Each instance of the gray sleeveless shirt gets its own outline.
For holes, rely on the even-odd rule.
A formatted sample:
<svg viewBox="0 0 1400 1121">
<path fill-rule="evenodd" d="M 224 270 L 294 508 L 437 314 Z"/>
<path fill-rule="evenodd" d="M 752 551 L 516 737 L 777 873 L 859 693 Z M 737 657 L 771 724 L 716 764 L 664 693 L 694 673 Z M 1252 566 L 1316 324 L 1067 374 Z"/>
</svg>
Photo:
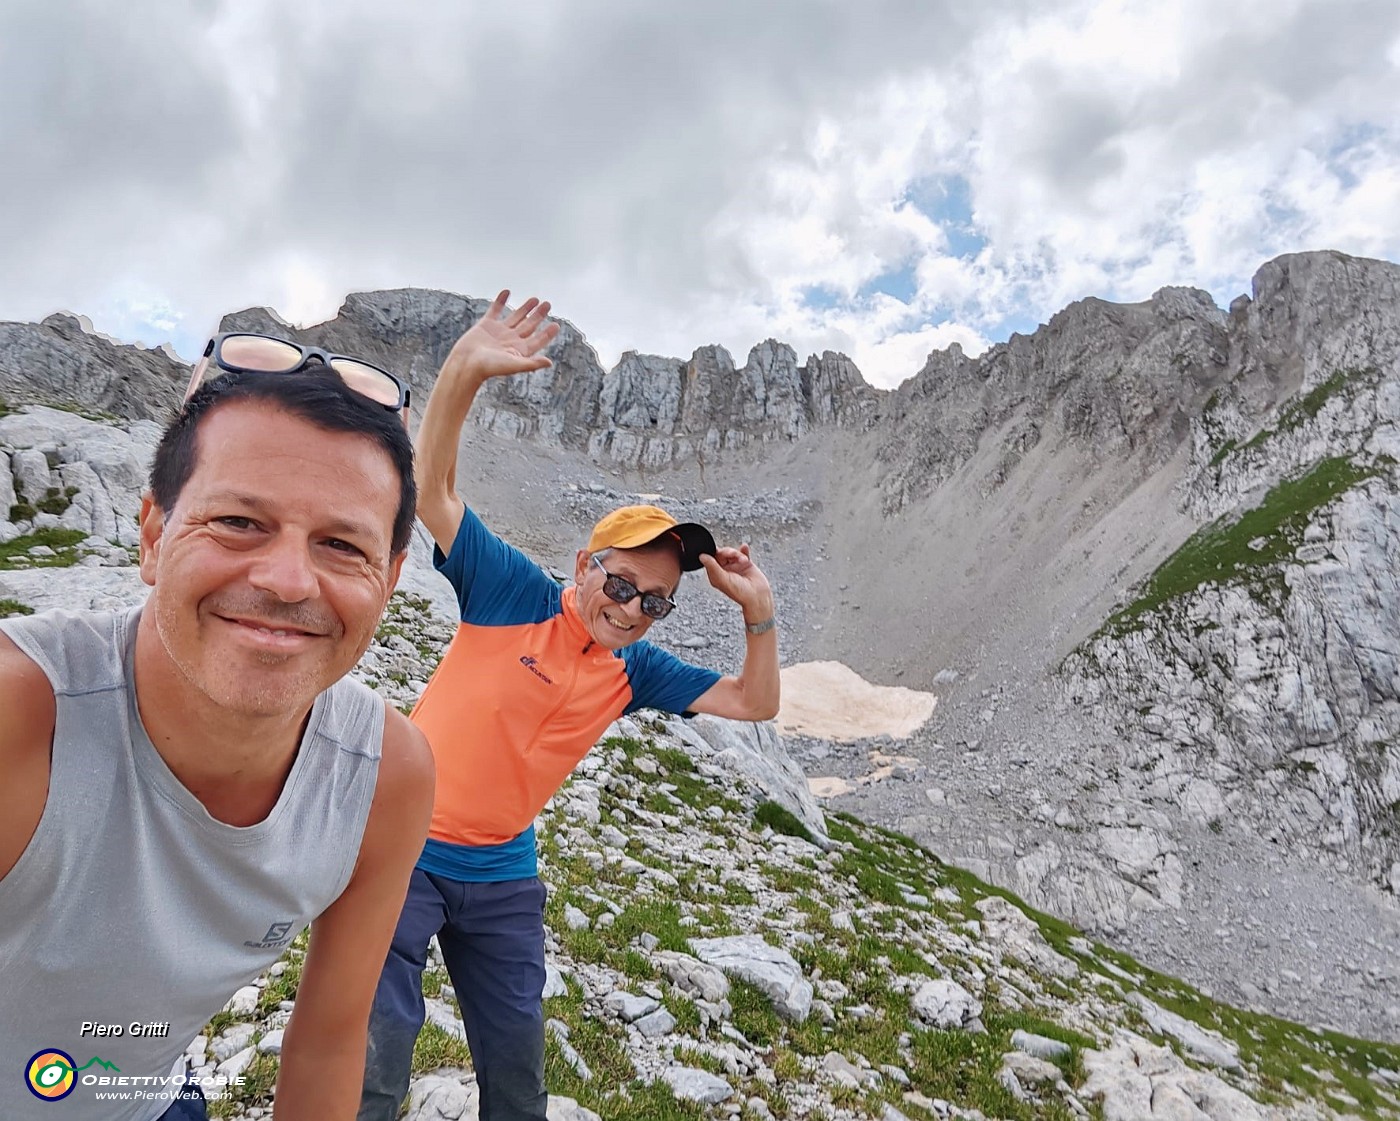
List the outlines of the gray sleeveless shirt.
<svg viewBox="0 0 1400 1121">
<path fill-rule="evenodd" d="M 353 871 L 376 783 L 384 725 L 384 703 L 367 687 L 345 679 L 317 698 L 286 784 L 266 820 L 245 828 L 215 820 L 167 767 L 141 726 L 131 670 L 139 608 L 116 613 L 50 613 L 0 622 L 0 628 L 47 674 L 58 702 L 48 797 L 38 828 L 15 866 L 0 882 L 0 1119 L 60 1116 L 76 1121 L 150 1121 L 171 1105 L 161 1094 L 187 1045 L 233 994 L 278 958 L 292 939 L 342 893 Z M 53 1049 L 65 1052 L 81 1070 L 58 1110 L 34 1096 L 25 1083 L 29 1057 Z M 112 1099 L 116 1073 L 148 1080 L 126 1101 Z M 133 1035 L 132 1027 L 169 1025 L 162 1035 Z M 83 1025 L 118 1025 L 122 1032 L 98 1035 Z"/>
</svg>

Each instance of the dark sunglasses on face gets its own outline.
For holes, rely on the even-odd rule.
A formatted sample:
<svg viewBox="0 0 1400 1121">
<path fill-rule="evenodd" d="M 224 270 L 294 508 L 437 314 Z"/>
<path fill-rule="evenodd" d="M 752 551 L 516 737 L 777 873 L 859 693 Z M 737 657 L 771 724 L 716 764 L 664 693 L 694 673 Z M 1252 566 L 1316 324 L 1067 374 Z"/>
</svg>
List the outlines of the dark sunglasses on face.
<svg viewBox="0 0 1400 1121">
<path fill-rule="evenodd" d="M 194 368 L 184 399 L 188 400 L 209 377 L 211 369 L 230 372 L 296 373 L 305 369 L 315 360 L 334 373 L 352 390 L 393 412 L 408 409 L 409 391 L 398 378 L 379 367 L 359 359 L 329 353 L 319 348 L 304 346 L 271 336 L 249 333 L 221 333 L 210 340 L 199 363 Z"/>
<path fill-rule="evenodd" d="M 625 604 L 640 595 L 642 613 L 650 618 L 658 620 L 666 617 L 676 606 L 675 601 L 652 592 L 642 593 L 633 583 L 622 577 L 608 573 L 595 554 L 591 559 L 604 574 L 605 579 L 602 590 L 609 599 L 620 604 Z"/>
</svg>

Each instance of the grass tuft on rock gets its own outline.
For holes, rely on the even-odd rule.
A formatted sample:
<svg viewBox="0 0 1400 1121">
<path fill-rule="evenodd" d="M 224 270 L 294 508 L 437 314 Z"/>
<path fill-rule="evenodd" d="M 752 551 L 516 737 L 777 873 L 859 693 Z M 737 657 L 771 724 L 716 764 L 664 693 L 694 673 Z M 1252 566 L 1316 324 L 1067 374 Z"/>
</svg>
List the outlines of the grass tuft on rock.
<svg viewBox="0 0 1400 1121">
<path fill-rule="evenodd" d="M 1301 476 L 1278 483 L 1258 506 L 1231 522 L 1221 519 L 1197 531 L 1149 577 L 1138 598 L 1111 616 L 1102 630 L 1107 633 L 1121 633 L 1132 628 L 1141 617 L 1208 584 L 1228 584 L 1260 579 L 1265 572 L 1292 557 L 1313 514 L 1355 485 L 1380 473 L 1377 467 L 1359 465 L 1345 456 L 1322 460 Z"/>
<path fill-rule="evenodd" d="M 772 801 L 763 801 L 754 810 L 754 820 L 759 827 L 765 826 L 772 828 L 774 832 L 800 838 L 815 844 L 815 839 L 808 828 L 791 811 Z"/>
</svg>

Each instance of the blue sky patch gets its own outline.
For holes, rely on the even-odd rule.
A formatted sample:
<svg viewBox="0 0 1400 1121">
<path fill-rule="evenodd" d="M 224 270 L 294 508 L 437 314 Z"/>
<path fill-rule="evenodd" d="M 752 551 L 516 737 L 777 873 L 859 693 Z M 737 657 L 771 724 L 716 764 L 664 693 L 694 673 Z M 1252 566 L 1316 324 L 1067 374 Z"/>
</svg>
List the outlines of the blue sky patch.
<svg viewBox="0 0 1400 1121">
<path fill-rule="evenodd" d="M 798 295 L 803 306 L 816 310 L 831 310 L 841 305 L 842 299 L 839 293 L 824 285 L 810 285 L 799 290 Z"/>
<path fill-rule="evenodd" d="M 897 268 L 889 270 L 867 281 L 860 289 L 859 297 L 867 298 L 877 293 L 882 293 L 907 304 L 912 302 L 917 293 L 918 288 L 914 265 L 910 263 Z"/>
<path fill-rule="evenodd" d="M 951 256 L 967 259 L 975 257 L 987 244 L 987 239 L 977 232 L 973 219 L 970 187 L 965 177 L 953 175 L 917 180 L 910 184 L 905 196 L 906 201 L 943 229 L 948 241 L 948 251 Z"/>
</svg>

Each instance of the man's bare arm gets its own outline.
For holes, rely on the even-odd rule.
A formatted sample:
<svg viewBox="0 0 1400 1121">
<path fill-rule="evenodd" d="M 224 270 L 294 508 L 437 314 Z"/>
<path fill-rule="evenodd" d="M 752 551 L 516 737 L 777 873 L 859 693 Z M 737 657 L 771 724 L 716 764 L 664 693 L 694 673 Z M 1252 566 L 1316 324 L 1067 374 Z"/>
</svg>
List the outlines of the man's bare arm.
<svg viewBox="0 0 1400 1121">
<path fill-rule="evenodd" d="M 780 698 L 780 675 L 777 630 L 771 625 L 760 634 L 745 633 L 746 645 L 745 658 L 739 675 L 726 675 L 691 704 L 691 710 L 737 720 L 756 721 L 770 719 L 777 715 Z M 701 558 L 711 584 L 741 607 L 745 625 L 771 624 L 775 615 L 774 599 L 766 577 L 750 558 L 748 545 L 737 548 L 721 547 L 715 557 L 705 556 Z"/>
<path fill-rule="evenodd" d="M 505 307 L 509 292 L 502 290 L 483 317 L 457 341 L 439 373 L 427 403 L 417 437 L 415 469 L 419 495 L 417 513 L 444 554 L 450 551 L 466 507 L 456 489 L 457 455 L 463 426 L 479 389 L 488 379 L 547 368 L 551 362 L 540 353 L 557 335 L 559 325 L 545 322 L 551 305 L 532 298 L 512 312 Z"/>
<path fill-rule="evenodd" d="M 48 797 L 52 740 L 56 716 L 56 704 L 52 686 L 39 666 L 27 656 L 7 637 L 0 633 L 0 712 L 5 713 L 0 722 L 0 817 L 0 881 L 16 865 L 36 831 Z"/>
<path fill-rule="evenodd" d="M 276 1092 L 276 1111 L 279 1121 L 351 1121 L 359 1106 L 367 1041 L 367 1025 L 375 991 L 406 896 L 409 877 L 423 846 L 431 817 L 434 779 L 432 756 L 423 735 L 397 712 L 387 712 L 383 753 L 378 783 L 354 873 L 344 892 L 312 925 L 310 943 L 291 1020 L 287 1026 Z"/>
</svg>

